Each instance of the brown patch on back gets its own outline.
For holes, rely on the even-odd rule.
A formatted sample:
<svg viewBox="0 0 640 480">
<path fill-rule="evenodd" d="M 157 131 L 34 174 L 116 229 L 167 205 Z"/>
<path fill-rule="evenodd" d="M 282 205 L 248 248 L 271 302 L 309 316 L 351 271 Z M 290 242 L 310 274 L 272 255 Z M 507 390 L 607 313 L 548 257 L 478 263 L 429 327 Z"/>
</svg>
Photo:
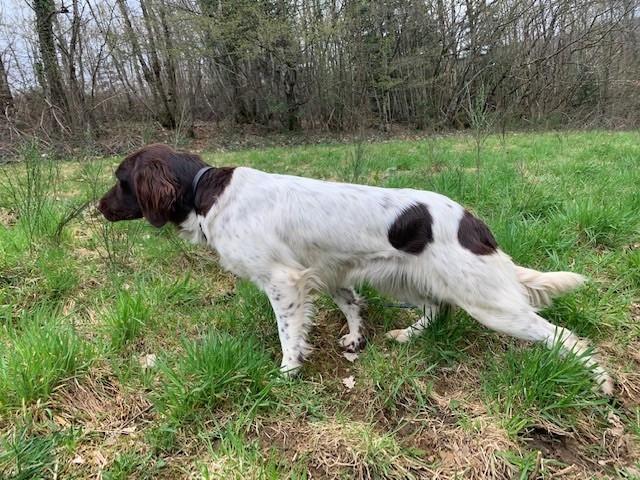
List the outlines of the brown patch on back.
<svg viewBox="0 0 640 480">
<path fill-rule="evenodd" d="M 388 230 L 388 239 L 393 247 L 404 252 L 416 255 L 420 254 L 425 249 L 427 244 L 433 241 L 432 222 L 432 218 L 427 206 L 421 203 L 417 203 L 403 210 Z"/>
<path fill-rule="evenodd" d="M 490 230 L 485 223 L 475 217 L 466 209 L 465 213 L 460 221 L 458 229 L 458 240 L 462 246 L 477 255 L 490 255 L 497 251 L 498 245 Z"/>
<path fill-rule="evenodd" d="M 224 167 L 222 168 L 215 168 L 205 173 L 198 183 L 194 201 L 196 212 L 197 214 L 206 215 L 211 208 L 222 194 L 230 182 L 234 173 L 235 167 Z"/>
</svg>

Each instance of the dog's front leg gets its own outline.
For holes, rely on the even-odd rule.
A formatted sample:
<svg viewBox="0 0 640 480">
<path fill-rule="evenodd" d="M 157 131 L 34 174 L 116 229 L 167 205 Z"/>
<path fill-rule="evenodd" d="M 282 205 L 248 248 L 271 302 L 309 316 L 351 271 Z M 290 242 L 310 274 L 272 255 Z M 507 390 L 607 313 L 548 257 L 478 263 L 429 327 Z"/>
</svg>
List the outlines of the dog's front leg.
<svg viewBox="0 0 640 480">
<path fill-rule="evenodd" d="M 281 371 L 288 376 L 295 375 L 310 351 L 310 347 L 306 340 L 310 319 L 310 304 L 306 287 L 304 276 L 295 270 L 283 269 L 272 276 L 270 283 L 266 286 L 265 290 L 268 296 L 277 319 L 278 331 L 283 354 L 281 366 Z"/>
</svg>

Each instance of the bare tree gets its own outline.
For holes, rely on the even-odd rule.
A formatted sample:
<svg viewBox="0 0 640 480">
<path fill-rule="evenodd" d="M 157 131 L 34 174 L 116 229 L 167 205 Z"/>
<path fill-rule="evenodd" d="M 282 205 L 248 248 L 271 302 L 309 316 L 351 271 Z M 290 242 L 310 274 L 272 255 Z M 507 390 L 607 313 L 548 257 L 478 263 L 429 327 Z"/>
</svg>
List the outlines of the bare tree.
<svg viewBox="0 0 640 480">
<path fill-rule="evenodd" d="M 117 0 L 112 4 L 90 0 L 67 0 L 57 9 L 54 0 L 33 0 L 35 40 L 24 48 L 4 48 L 3 64 L 17 65 L 22 87 L 7 84 L 6 68 L 0 79 L 0 96 L 21 106 L 20 111 L 42 112 L 44 99 L 51 118 L 66 133 L 93 130 L 115 118 L 124 122 L 152 120 L 180 136 L 193 134 L 194 121 L 225 121 L 235 124 L 261 124 L 270 128 L 355 130 L 374 127 L 386 130 L 396 123 L 425 129 L 472 128 L 475 122 L 470 105 L 499 121 L 504 131 L 511 125 L 572 123 L 634 126 L 640 122 L 640 94 L 637 79 L 640 74 L 640 0 L 278 0 Z M 17 57 L 18 51 L 34 51 L 38 54 L 27 62 Z M 43 90 L 35 89 L 31 78 L 36 78 Z"/>
<path fill-rule="evenodd" d="M 7 76 L 7 71 L 5 67 L 3 59 L 3 55 L 0 55 L 0 106 L 5 116 L 11 111 L 13 110 L 14 105 L 14 101 L 9 84 Z"/>
<path fill-rule="evenodd" d="M 68 104 L 63 83 L 61 77 L 54 37 L 53 24 L 54 16 L 59 13 L 66 13 L 67 9 L 55 10 L 54 0 L 34 0 L 33 9 L 35 14 L 41 64 L 35 66 L 41 69 L 41 80 L 43 89 L 46 93 L 45 98 L 51 109 L 52 118 L 56 120 L 59 127 L 66 129 L 66 118 L 68 111 Z"/>
</svg>

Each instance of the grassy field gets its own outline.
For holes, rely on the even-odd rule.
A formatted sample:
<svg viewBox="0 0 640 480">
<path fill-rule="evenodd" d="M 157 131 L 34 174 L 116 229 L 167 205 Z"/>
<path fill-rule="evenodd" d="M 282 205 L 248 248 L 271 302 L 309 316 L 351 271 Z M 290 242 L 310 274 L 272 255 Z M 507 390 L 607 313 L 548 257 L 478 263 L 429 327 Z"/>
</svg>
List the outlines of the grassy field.
<svg viewBox="0 0 640 480">
<path fill-rule="evenodd" d="M 383 339 L 384 331 L 407 326 L 416 319 L 414 311 L 395 306 L 366 287 L 369 343 L 353 364 L 343 357 L 337 343 L 346 321 L 328 297 L 319 297 L 311 339 L 315 349 L 300 378 L 288 382 L 277 375 L 280 352 L 275 321 L 266 297 L 253 286 L 220 270 L 214 252 L 186 244 L 168 227 L 158 230 L 141 221 L 109 224 L 98 215 L 92 204 L 111 186 L 116 159 L 51 160 L 33 147 L 24 146 L 19 163 L 0 166 L 0 478 L 100 478 L 104 479 L 199 478 L 442 478 L 640 478 L 640 133 L 575 133 L 519 134 L 487 138 L 477 151 L 473 137 L 463 137 L 245 150 L 202 155 L 212 165 L 246 165 L 272 171 L 384 186 L 434 190 L 458 200 L 490 225 L 501 247 L 520 264 L 543 270 L 566 269 L 584 274 L 591 280 L 574 294 L 564 296 L 541 314 L 591 340 L 617 382 L 615 398 L 600 397 L 578 360 L 485 330 L 460 310 L 438 320 L 424 336 L 402 346 Z"/>
</svg>

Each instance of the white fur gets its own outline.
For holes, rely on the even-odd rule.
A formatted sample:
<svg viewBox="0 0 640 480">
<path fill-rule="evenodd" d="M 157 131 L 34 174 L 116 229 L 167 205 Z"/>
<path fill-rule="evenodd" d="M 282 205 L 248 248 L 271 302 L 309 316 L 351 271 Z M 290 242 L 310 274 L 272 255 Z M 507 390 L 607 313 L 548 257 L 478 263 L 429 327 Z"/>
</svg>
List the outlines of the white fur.
<svg viewBox="0 0 640 480">
<path fill-rule="evenodd" d="M 461 245 L 457 237 L 460 221 L 466 211 L 459 204 L 438 193 L 405 189 L 391 189 L 327 182 L 291 176 L 270 174 L 248 168 L 235 168 L 230 183 L 204 218 L 193 214 L 181 225 L 186 237 L 195 242 L 205 242 L 219 253 L 221 265 L 238 276 L 252 280 L 266 292 L 276 314 L 283 353 L 281 370 L 291 372 L 297 370 L 310 349 L 306 339 L 311 313 L 310 292 L 328 291 L 347 318 L 350 332 L 340 340 L 344 348 L 352 350 L 362 345 L 362 320 L 353 286 L 366 282 L 382 293 L 412 304 L 425 311 L 425 316 L 408 329 L 389 332 L 390 337 L 402 341 L 420 333 L 434 316 L 442 303 L 461 307 L 485 326 L 521 339 L 543 342 L 548 345 L 560 340 L 565 350 L 583 354 L 587 350 L 571 332 L 551 324 L 535 312 L 537 308 L 550 302 L 551 297 L 572 290 L 584 281 L 582 276 L 566 272 L 543 273 L 517 266 L 501 251 L 488 255 L 476 255 Z M 418 255 L 397 250 L 389 242 L 388 229 L 405 209 L 417 203 L 426 204 L 432 217 L 433 241 Z M 611 393 L 611 380 L 593 357 L 585 357 L 587 366 L 593 370 L 604 391 Z"/>
</svg>

